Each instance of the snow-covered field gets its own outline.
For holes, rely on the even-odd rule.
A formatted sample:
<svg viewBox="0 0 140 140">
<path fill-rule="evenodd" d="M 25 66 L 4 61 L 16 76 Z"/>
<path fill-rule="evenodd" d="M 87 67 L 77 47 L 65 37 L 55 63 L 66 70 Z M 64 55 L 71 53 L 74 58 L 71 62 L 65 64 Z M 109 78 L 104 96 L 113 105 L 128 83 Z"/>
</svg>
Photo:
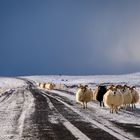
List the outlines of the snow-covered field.
<svg viewBox="0 0 140 140">
<path fill-rule="evenodd" d="M 131 86 L 135 84 L 136 88 L 140 96 L 140 73 L 133 73 L 135 74 L 117 75 L 104 75 L 86 76 L 31 76 L 27 78 L 34 80 L 36 83 L 51 82 L 55 83 L 59 85 L 60 83 L 63 84 L 70 86 L 79 84 L 79 83 L 83 84 L 87 84 L 93 89 L 95 89 L 98 84 L 102 83 L 107 84 L 111 83 L 118 84 L 127 84 Z M 124 110 L 119 113 L 119 115 L 117 114 L 110 114 L 108 109 L 104 108 L 100 108 L 99 105 L 94 103 L 95 102 L 89 103 L 89 107 L 98 109 L 98 113 L 111 121 L 115 121 L 121 123 L 136 124 L 140 125 L 140 100 L 136 105 L 137 109 L 134 111 L 126 111 Z M 65 87 L 64 91 L 69 91 L 67 92 L 56 91 L 52 92 L 65 97 L 75 102 L 75 98 L 76 88 L 67 88 Z M 68 94 L 68 92 L 69 92 L 75 93 L 72 95 L 73 94 Z"/>
<path fill-rule="evenodd" d="M 11 89 L 22 87 L 26 85 L 26 83 L 22 80 L 14 78 L 6 77 L 0 77 L 0 93 L 3 92 L 7 91 Z"/>
<path fill-rule="evenodd" d="M 94 75 L 84 76 L 52 76 L 33 76 L 25 77 L 36 82 L 37 86 L 39 82 L 40 83 L 43 83 L 52 82 L 59 86 L 60 84 L 64 84 L 68 86 L 71 86 L 79 84 L 88 84 L 89 87 L 93 89 L 95 89 L 97 85 L 102 83 L 104 84 L 108 84 L 112 83 L 117 84 L 126 84 L 131 86 L 134 85 L 137 87 L 137 92 L 138 90 L 140 94 L 140 73 L 132 73 L 134 74 L 118 75 L 98 75 L 92 76 Z M 74 88 L 70 88 L 68 89 L 64 89 L 71 91 L 76 92 L 76 89 Z"/>
<path fill-rule="evenodd" d="M 106 137 L 111 140 L 116 138 L 120 140 L 123 139 L 136 140 L 140 139 L 140 100 L 136 105 L 137 108 L 134 110 L 122 110 L 117 114 L 110 114 L 109 109 L 105 107 L 100 107 L 98 101 L 93 101 L 88 104 L 88 109 L 84 110 L 81 105 L 77 105 L 75 101 L 75 97 L 76 89 L 75 85 L 80 84 L 88 84 L 90 88 L 95 89 L 98 84 L 108 84 L 112 83 L 117 84 L 122 84 L 135 85 L 137 90 L 140 96 L 140 73 L 136 73 L 132 74 L 120 75 L 115 75 L 75 76 L 60 76 L 56 75 L 48 76 L 34 76 L 22 77 L 8 78 L 0 77 L 0 87 L 1 91 L 0 102 L 0 130 L 2 135 L 0 135 L 0 139 L 15 139 L 13 140 L 22 139 L 40 139 L 46 137 L 58 140 L 66 137 L 61 130 L 62 126 L 64 126 L 66 133 L 72 137 L 68 139 L 74 139 L 73 137 L 89 139 L 96 139 L 100 138 L 100 133 L 104 133 L 102 132 L 98 133 L 98 135 L 92 134 L 87 129 L 92 126 L 93 132 L 99 129 L 113 136 L 112 138 L 105 133 Z M 51 81 L 57 85 L 57 89 L 49 91 L 44 89 L 39 89 L 38 86 L 39 83 L 46 83 Z M 27 82 L 32 82 L 35 87 L 30 89 L 29 83 Z M 60 89 L 60 84 L 65 86 Z M 72 136 L 66 131 L 69 131 L 73 136 Z M 84 125 L 85 129 L 80 127 Z M 9 90 L 14 89 L 13 92 Z M 79 125 L 79 119 L 81 123 Z"/>
</svg>

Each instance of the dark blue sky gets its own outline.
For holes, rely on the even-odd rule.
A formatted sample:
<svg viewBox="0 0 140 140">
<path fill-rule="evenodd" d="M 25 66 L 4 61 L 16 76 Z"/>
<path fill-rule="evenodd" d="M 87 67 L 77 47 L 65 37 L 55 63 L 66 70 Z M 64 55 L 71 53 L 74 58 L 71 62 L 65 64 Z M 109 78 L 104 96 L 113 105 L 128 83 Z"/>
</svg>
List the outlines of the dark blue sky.
<svg viewBox="0 0 140 140">
<path fill-rule="evenodd" d="M 92 1 L 78 0 L 61 1 L 43 0 L 0 0 L 0 73 L 1 76 L 28 75 L 35 75 L 60 74 L 76 75 L 99 74 L 116 74 L 136 72 L 140 71 L 140 22 L 140 0 L 116 0 L 118 1 L 110 0 L 96 0 Z"/>
</svg>

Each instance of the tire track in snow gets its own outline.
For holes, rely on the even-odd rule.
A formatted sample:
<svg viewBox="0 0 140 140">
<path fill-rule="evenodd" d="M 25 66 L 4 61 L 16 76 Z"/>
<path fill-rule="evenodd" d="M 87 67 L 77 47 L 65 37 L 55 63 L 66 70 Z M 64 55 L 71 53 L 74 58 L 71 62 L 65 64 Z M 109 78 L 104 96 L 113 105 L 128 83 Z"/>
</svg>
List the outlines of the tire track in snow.
<svg viewBox="0 0 140 140">
<path fill-rule="evenodd" d="M 51 140 L 51 139 L 55 139 L 53 131 L 51 125 L 48 123 L 47 118 L 48 107 L 47 106 L 46 99 L 44 99 L 44 98 L 39 92 L 32 90 L 31 89 L 31 93 L 33 97 L 34 101 L 34 107 L 32 109 L 34 110 L 32 114 L 29 118 L 26 118 L 24 126 L 24 131 L 23 129 L 22 137 L 23 139 L 27 139 L 28 140 L 28 139 L 33 140 L 40 139 L 45 140 L 46 137 Z"/>
<path fill-rule="evenodd" d="M 24 101 L 22 107 L 22 111 L 18 120 L 18 126 L 20 138 L 21 140 L 23 138 L 24 132 L 26 129 L 26 125 L 25 125 L 27 120 L 31 117 L 31 115 L 34 111 L 34 99 L 32 95 L 28 90 L 28 92 L 26 91 L 27 92 L 23 94 Z M 27 125 L 31 125 L 30 124 L 28 121 L 29 124 Z"/>
<path fill-rule="evenodd" d="M 97 123 L 98 123 L 104 126 L 112 131 L 114 131 L 114 132 L 127 138 L 133 140 L 131 139 L 135 140 L 139 140 L 139 136 L 137 136 L 137 128 L 134 128 L 138 126 L 134 126 L 136 125 L 134 123 L 133 129 L 130 130 L 130 129 L 124 126 L 125 127 L 116 127 L 116 125 L 113 121 L 107 120 L 109 119 L 104 118 L 104 114 L 98 114 L 98 112 L 97 107 L 95 111 L 95 109 L 86 110 L 88 111 L 82 110 L 82 111 L 85 115 L 86 118 L 86 115 L 88 115 L 90 119 L 93 119 L 97 121 Z M 69 104 L 70 100 L 68 99 L 71 99 L 71 95 L 67 94 L 64 91 L 64 94 L 60 94 L 62 93 L 54 90 L 52 91 L 46 91 L 54 97 L 61 100 L 61 101 L 65 102 L 72 107 L 72 106 L 77 110 L 76 106 L 75 108 L 76 103 L 72 101 L 75 99 L 73 95 L 73 98 L 71 102 L 73 105 Z M 131 115 L 139 118 L 139 112 L 137 113 L 132 114 L 132 112 L 128 112 L 124 111 L 125 115 L 126 114 L 130 114 Z M 97 106 L 98 103 L 95 103 L 93 104 Z M 123 110 L 120 112 L 121 114 L 123 111 Z M 86 112 L 87 114 L 85 114 Z M 92 118 L 91 117 L 92 115 Z"/>
<path fill-rule="evenodd" d="M 55 114 L 59 115 L 57 116 L 57 120 L 59 118 L 63 125 L 74 135 L 76 139 L 83 140 L 90 140 L 90 138 L 89 138 L 84 134 L 77 128 L 72 124 L 61 114 L 59 112 L 55 107 L 51 101 L 48 97 L 46 97 L 47 101 L 47 102 L 49 106 L 52 111 L 55 111 Z"/>
<path fill-rule="evenodd" d="M 59 122 L 60 123 L 55 123 L 49 122 L 50 116 L 51 115 L 57 115 L 53 113 L 50 109 L 47 103 L 47 102 L 46 98 L 41 94 L 43 93 L 39 91 L 41 90 L 36 89 L 36 86 L 35 88 L 34 83 L 29 80 L 25 78 L 22 78 L 22 80 L 23 80 L 27 83 L 28 87 L 27 89 L 30 90 L 30 91 L 34 97 L 35 101 L 35 111 L 32 115 L 32 118 L 30 120 L 34 121 L 32 123 L 33 127 L 32 130 L 34 131 L 27 130 L 24 132 L 29 132 L 29 134 L 33 135 L 32 137 L 28 136 L 27 138 L 34 139 L 32 140 L 36 139 L 47 140 L 45 139 L 54 140 L 61 140 L 66 138 L 67 135 L 67 140 L 75 140 L 75 137 Z M 24 135 L 27 136 L 27 134 Z M 34 127 L 35 126 L 37 127 Z"/>
<path fill-rule="evenodd" d="M 0 130 L 1 132 L 0 139 L 6 139 L 6 140 L 10 139 L 19 140 L 21 137 L 23 129 L 22 129 L 24 125 L 24 120 L 23 113 L 25 108 L 26 110 L 27 108 L 28 107 L 24 108 L 23 106 L 25 103 L 26 102 L 25 98 L 25 94 L 24 90 L 26 89 L 16 89 L 15 91 L 14 89 L 12 93 L 4 94 L 4 96 L 8 96 L 8 98 L 6 98 L 4 97 L 5 100 L 2 99 L 2 102 L 0 104 L 0 112 L 1 110 L 0 119 L 0 125 L 1 123 Z M 28 104 L 29 103 L 25 104 L 28 105 Z M 1 98 L 3 98 L 2 96 Z"/>
<path fill-rule="evenodd" d="M 96 126 L 94 125 L 96 124 L 92 124 L 87 120 L 80 115 L 72 109 L 67 106 L 68 104 L 66 105 L 62 103 L 64 102 L 59 99 L 57 101 L 57 98 L 52 96 L 48 94 L 46 94 L 44 93 L 45 96 L 49 97 L 49 98 L 53 104 L 54 106 L 64 118 L 66 118 L 71 124 L 77 128 L 83 133 L 91 139 L 98 140 L 98 139 L 103 140 L 105 136 L 108 140 L 114 140 L 118 139 L 104 131 Z"/>
<path fill-rule="evenodd" d="M 93 123 L 93 119 L 89 118 L 87 119 L 84 115 L 84 118 L 92 124 L 96 125 L 98 127 L 111 134 L 111 135 L 116 137 L 117 138 L 126 140 L 124 139 L 130 139 L 132 138 L 124 137 L 126 136 L 120 134 L 117 132 L 105 126 L 97 121 L 94 121 L 94 123 Z M 77 110 L 75 111 L 75 108 L 71 107 L 73 108 L 70 108 L 71 105 L 67 104 L 64 100 L 63 102 L 60 98 L 58 100 L 57 98 L 58 102 L 60 102 L 65 106 L 66 106 L 71 109 L 74 109 L 73 111 L 80 115 L 82 114 L 78 111 L 80 110 Z"/>
<path fill-rule="evenodd" d="M 114 130 L 105 126 L 104 124 L 100 123 L 99 122 L 94 120 L 90 118 L 85 117 L 87 116 L 82 116 L 83 117 L 89 122 L 94 125 L 110 134 L 111 135 L 117 138 L 118 139 L 123 140 L 121 139 L 125 140 L 129 140 L 133 139 L 133 140 L 136 138 L 133 138 L 133 136 L 130 135 L 128 136 L 126 135 L 126 136 Z M 66 103 L 66 102 L 61 100 L 59 97 L 59 99 L 55 96 L 54 98 L 52 94 L 54 93 L 52 92 L 51 96 L 50 94 L 47 94 L 47 96 L 54 99 L 55 100 L 56 100 L 64 105 L 75 112 L 81 116 L 81 113 L 78 109 L 76 109 L 70 105 Z M 46 94 L 46 92 L 43 93 Z M 49 93 L 51 93 L 50 91 Z M 131 136 L 130 138 L 129 136 L 130 136 Z"/>
<path fill-rule="evenodd" d="M 134 116 L 139 118 L 140 116 L 140 110 L 135 110 L 137 109 L 133 110 L 127 110 L 121 109 L 121 112 L 129 115 Z"/>
<path fill-rule="evenodd" d="M 44 140 L 48 139 L 51 140 L 61 140 L 66 138 L 66 135 L 68 140 L 75 140 L 75 137 L 65 128 L 63 126 L 61 123 L 62 122 L 54 123 L 50 122 L 50 115 L 57 115 L 53 113 L 49 107 L 49 106 L 46 99 L 39 90 L 35 89 L 31 89 L 33 95 L 35 100 L 35 111 L 32 115 L 32 118 L 29 119 L 32 120 L 32 125 L 31 123 L 32 129 L 31 128 L 31 127 L 25 131 L 24 136 L 23 138 L 35 140 L 37 139 Z"/>
</svg>

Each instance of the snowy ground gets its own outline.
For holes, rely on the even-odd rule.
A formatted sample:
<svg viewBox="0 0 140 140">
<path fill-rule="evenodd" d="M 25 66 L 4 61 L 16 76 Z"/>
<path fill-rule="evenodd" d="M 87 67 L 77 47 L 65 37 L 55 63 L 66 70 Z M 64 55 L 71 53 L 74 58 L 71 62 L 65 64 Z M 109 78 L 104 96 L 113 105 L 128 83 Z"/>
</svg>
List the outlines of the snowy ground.
<svg viewBox="0 0 140 140">
<path fill-rule="evenodd" d="M 136 105 L 137 109 L 133 111 L 129 110 L 122 110 L 117 114 L 110 114 L 108 109 L 104 107 L 99 107 L 99 103 L 96 101 L 90 102 L 88 105 L 88 109 L 84 110 L 81 105 L 77 105 L 75 102 L 75 94 L 76 90 L 75 85 L 80 84 L 88 84 L 94 90 L 98 84 L 102 83 L 107 84 L 112 83 L 116 83 L 132 85 L 136 85 L 137 89 L 140 94 L 140 73 L 133 73 L 135 74 L 121 75 L 117 75 L 82 76 L 33 76 L 13 78 L 0 78 L 0 88 L 5 90 L 1 90 L 0 101 L 0 140 L 7 140 L 11 139 L 16 140 L 24 139 L 31 140 L 43 140 L 47 139 L 62 140 L 60 139 L 73 140 L 78 139 L 85 140 L 92 139 L 96 140 L 100 139 L 117 140 L 115 139 L 124 140 L 140 140 L 140 102 Z M 50 91 L 39 89 L 37 85 L 44 82 L 52 82 L 57 84 L 57 89 Z M 67 87 L 60 87 L 60 84 L 65 84 Z"/>
<path fill-rule="evenodd" d="M 137 88 L 137 90 L 140 94 L 140 73 L 133 73 L 135 74 L 117 75 L 107 75 L 89 76 L 46 76 L 32 76 L 27 78 L 37 81 L 35 82 L 37 83 L 48 82 L 52 82 L 57 84 L 59 85 L 60 83 L 68 86 L 70 87 L 68 88 L 65 87 L 64 91 L 62 90 L 57 91 L 53 91 L 53 93 L 60 95 L 69 99 L 74 102 L 75 100 L 75 98 L 76 88 L 70 88 L 71 87 L 80 83 L 83 84 L 87 84 L 93 89 L 95 89 L 98 84 L 102 83 L 107 84 L 111 83 L 118 84 L 122 84 L 135 85 Z M 140 101 L 136 104 L 137 108 L 135 111 L 127 110 L 128 111 L 122 110 L 119 114 L 110 114 L 108 109 L 106 108 L 100 108 L 97 102 L 93 102 L 89 104 L 89 107 L 94 108 L 95 108 L 98 110 L 98 114 L 99 116 L 103 116 L 107 119 L 113 122 L 116 122 L 122 124 L 126 124 L 130 125 L 132 124 L 137 125 L 134 127 L 140 128 Z M 139 126 L 137 126 L 138 124 Z"/>
<path fill-rule="evenodd" d="M 16 88 L 25 86 L 26 84 L 23 80 L 12 78 L 4 77 L 0 77 L 0 93 L 1 93 L 8 90 Z"/>
</svg>

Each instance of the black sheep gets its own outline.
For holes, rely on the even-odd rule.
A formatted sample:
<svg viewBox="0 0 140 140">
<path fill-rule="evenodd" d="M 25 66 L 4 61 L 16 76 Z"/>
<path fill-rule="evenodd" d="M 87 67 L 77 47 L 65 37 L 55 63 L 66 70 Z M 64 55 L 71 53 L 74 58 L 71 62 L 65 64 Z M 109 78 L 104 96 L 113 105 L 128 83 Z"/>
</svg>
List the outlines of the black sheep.
<svg viewBox="0 0 140 140">
<path fill-rule="evenodd" d="M 100 102 L 100 106 L 102 106 L 102 104 L 104 108 L 103 97 L 104 95 L 107 91 L 107 87 L 103 85 L 99 85 L 101 86 L 98 86 L 96 98 L 96 100 Z"/>
</svg>

